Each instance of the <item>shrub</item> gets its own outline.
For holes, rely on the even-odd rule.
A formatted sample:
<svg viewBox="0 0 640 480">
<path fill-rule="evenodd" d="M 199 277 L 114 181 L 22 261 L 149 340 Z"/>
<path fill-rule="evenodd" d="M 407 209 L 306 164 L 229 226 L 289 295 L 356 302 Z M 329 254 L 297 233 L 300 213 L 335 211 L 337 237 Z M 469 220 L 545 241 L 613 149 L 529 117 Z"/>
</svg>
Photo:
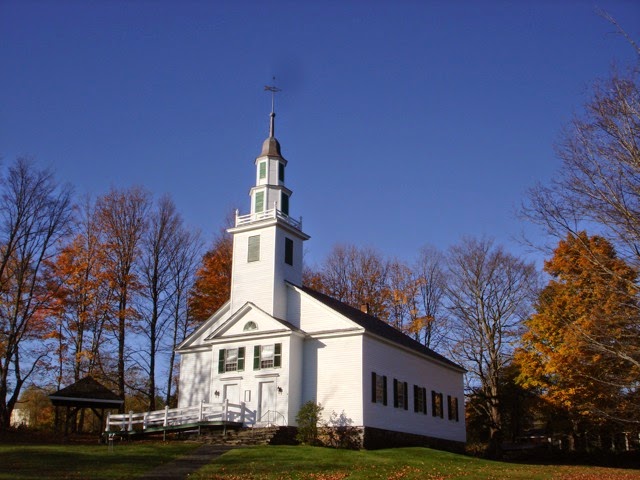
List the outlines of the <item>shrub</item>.
<svg viewBox="0 0 640 480">
<path fill-rule="evenodd" d="M 298 425 L 298 430 L 296 438 L 300 443 L 308 445 L 319 445 L 318 434 L 318 425 L 323 409 L 321 405 L 311 401 L 304 403 L 296 416 L 296 421 Z"/>
</svg>

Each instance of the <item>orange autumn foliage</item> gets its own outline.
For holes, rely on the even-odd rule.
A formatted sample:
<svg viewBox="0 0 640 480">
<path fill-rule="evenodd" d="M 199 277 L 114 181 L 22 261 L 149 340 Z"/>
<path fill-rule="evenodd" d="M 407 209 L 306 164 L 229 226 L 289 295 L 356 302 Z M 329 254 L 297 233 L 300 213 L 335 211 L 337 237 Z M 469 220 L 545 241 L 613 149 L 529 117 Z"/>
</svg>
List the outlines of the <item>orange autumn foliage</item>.
<svg viewBox="0 0 640 480">
<path fill-rule="evenodd" d="M 574 417 L 594 421 L 625 415 L 622 411 L 630 400 L 627 390 L 640 375 L 637 363 L 633 358 L 639 359 L 637 287 L 636 283 L 637 273 L 617 256 L 613 246 L 606 239 L 581 232 L 560 242 L 552 259 L 545 262 L 545 271 L 553 277 L 540 294 L 537 305 L 537 312 L 526 323 L 527 329 L 522 338 L 522 346 L 516 353 L 515 359 L 521 370 L 519 381 L 526 387 L 540 391 L 545 400 Z"/>
<path fill-rule="evenodd" d="M 201 265 L 196 272 L 196 278 L 190 295 L 189 308 L 189 317 L 198 322 L 204 321 L 227 301 L 230 295 L 233 239 L 228 233 L 222 233 L 215 240 L 212 248 L 204 254 Z"/>
</svg>

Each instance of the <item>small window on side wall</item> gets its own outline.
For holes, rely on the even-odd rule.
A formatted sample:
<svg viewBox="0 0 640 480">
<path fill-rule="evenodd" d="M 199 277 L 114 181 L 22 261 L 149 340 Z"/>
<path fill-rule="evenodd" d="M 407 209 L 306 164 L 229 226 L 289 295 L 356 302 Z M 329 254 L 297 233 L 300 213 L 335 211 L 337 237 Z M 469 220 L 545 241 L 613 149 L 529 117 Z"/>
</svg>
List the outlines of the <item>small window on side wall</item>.
<svg viewBox="0 0 640 480">
<path fill-rule="evenodd" d="M 372 371 L 372 403 L 380 403 L 386 406 L 387 404 L 387 377 L 385 376 L 379 375 Z"/>
<path fill-rule="evenodd" d="M 285 237 L 285 263 L 292 266 L 293 264 L 293 240 L 290 239 Z"/>
</svg>

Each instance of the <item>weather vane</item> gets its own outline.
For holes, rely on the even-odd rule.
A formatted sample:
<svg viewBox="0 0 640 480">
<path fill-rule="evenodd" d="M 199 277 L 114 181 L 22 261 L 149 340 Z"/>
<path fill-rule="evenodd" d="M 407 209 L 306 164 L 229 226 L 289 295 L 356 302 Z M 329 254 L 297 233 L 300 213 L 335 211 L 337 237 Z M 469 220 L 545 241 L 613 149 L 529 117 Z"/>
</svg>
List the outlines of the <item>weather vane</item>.
<svg viewBox="0 0 640 480">
<path fill-rule="evenodd" d="M 276 93 L 281 91 L 281 89 L 275 86 L 275 76 L 271 78 L 273 78 L 273 85 L 268 85 L 264 87 L 264 90 L 267 91 L 271 92 L 272 108 L 271 112 L 274 113 L 274 109 L 275 95 Z"/>
</svg>

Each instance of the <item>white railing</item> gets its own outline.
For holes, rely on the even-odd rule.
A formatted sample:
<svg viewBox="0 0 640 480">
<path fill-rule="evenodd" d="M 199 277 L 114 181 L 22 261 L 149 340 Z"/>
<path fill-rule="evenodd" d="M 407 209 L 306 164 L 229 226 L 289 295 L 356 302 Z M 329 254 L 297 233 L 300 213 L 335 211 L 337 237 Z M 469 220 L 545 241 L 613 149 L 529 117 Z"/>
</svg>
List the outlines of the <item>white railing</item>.
<svg viewBox="0 0 640 480">
<path fill-rule="evenodd" d="M 229 422 L 254 424 L 256 420 L 256 412 L 247 409 L 244 402 L 237 404 L 225 400 L 219 403 L 206 403 L 202 402 L 198 405 L 188 407 L 159 410 L 139 413 L 130 412 L 125 414 L 108 414 L 105 432 L 144 430 L 150 428 L 173 427 L 203 422 Z"/>
<path fill-rule="evenodd" d="M 255 425 L 257 427 L 280 426 L 287 426 L 287 420 L 285 416 L 281 413 L 273 410 L 269 410 L 263 414 Z"/>
<path fill-rule="evenodd" d="M 302 217 L 298 220 L 293 218 L 274 207 L 274 208 L 258 213 L 252 213 L 245 215 L 239 215 L 236 209 L 236 217 L 235 226 L 237 227 L 261 220 L 272 219 L 276 218 L 284 221 L 298 230 L 302 230 Z"/>
</svg>

